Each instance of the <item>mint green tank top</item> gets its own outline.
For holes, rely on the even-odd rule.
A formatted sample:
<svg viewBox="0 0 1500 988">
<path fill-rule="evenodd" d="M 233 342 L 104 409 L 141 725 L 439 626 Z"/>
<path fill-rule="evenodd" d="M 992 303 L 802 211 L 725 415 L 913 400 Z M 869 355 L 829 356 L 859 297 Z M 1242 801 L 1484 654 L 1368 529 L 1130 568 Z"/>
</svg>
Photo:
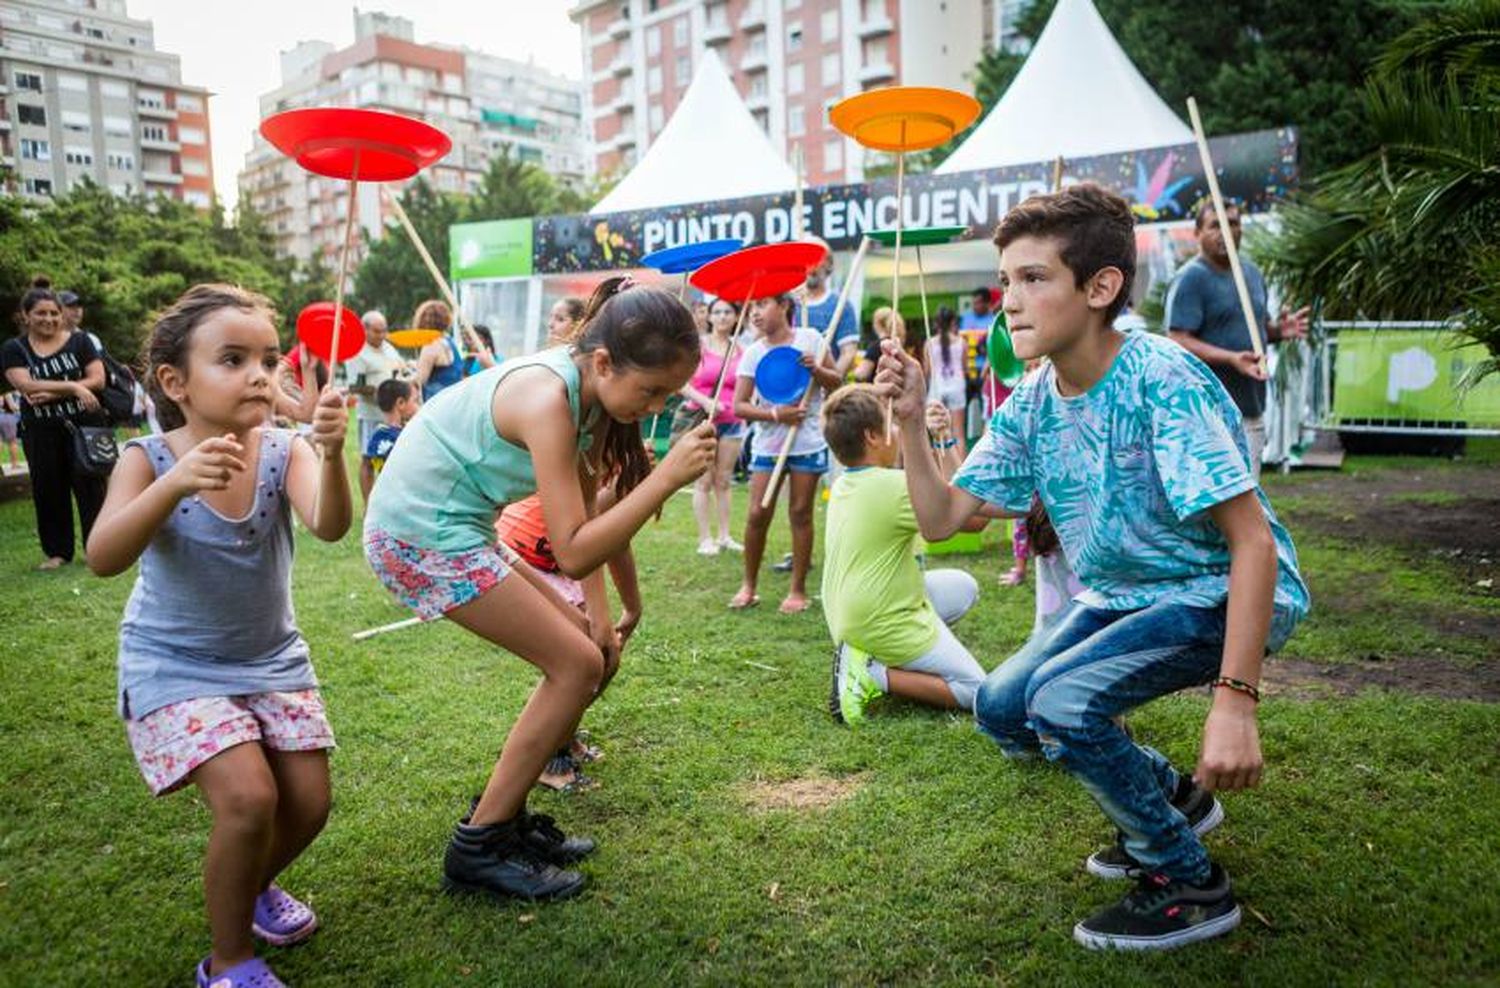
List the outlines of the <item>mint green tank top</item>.
<svg viewBox="0 0 1500 988">
<path fill-rule="evenodd" d="M 579 431 L 580 456 L 589 448 L 594 415 L 580 424 L 580 377 L 569 347 L 555 347 L 524 358 L 507 360 L 437 394 L 402 430 L 375 485 L 366 510 L 364 530 L 380 529 L 400 540 L 425 549 L 457 553 L 495 544 L 494 521 L 500 508 L 536 493 L 536 479 L 530 452 L 503 439 L 496 430 L 491 410 L 495 389 L 508 374 L 525 367 L 543 366 L 565 382 L 572 420 Z"/>
</svg>

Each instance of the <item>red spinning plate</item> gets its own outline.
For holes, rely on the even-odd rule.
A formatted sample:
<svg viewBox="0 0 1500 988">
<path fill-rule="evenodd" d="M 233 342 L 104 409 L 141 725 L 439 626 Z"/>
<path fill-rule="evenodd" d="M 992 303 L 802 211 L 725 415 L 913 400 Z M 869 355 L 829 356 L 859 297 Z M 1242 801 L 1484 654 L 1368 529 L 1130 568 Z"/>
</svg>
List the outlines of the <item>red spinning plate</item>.
<svg viewBox="0 0 1500 988">
<path fill-rule="evenodd" d="M 747 248 L 725 256 L 700 268 L 689 277 L 690 283 L 701 290 L 728 301 L 739 302 L 781 294 L 799 286 L 806 280 L 807 272 L 827 257 L 828 249 L 821 244 L 804 241 L 792 241 Z"/>
<path fill-rule="evenodd" d="M 330 359 L 335 303 L 326 301 L 310 303 L 298 315 L 296 325 L 298 339 L 318 358 L 328 363 L 345 362 L 361 351 L 365 343 L 363 327 L 357 315 L 347 306 L 343 309 L 340 321 L 339 350 L 336 361 Z"/>
<path fill-rule="evenodd" d="M 261 135 L 307 170 L 326 177 L 375 181 L 392 181 L 410 178 L 448 153 L 452 142 L 443 132 L 417 119 L 366 109 L 324 107 L 289 110 L 267 118 L 260 124 Z M 358 175 L 353 174 L 357 158 Z"/>
</svg>

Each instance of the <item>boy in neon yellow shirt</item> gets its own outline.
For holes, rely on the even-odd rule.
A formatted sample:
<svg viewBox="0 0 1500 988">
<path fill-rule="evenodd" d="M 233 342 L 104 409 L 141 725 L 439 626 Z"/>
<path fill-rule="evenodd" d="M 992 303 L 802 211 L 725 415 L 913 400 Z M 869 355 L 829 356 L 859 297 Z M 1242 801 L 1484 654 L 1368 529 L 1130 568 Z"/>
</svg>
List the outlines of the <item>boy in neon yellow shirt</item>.
<svg viewBox="0 0 1500 988">
<path fill-rule="evenodd" d="M 922 544 L 903 472 L 894 468 L 899 444 L 885 433 L 883 404 L 869 385 L 848 385 L 831 396 L 823 409 L 824 438 L 846 470 L 833 484 L 828 508 L 822 588 L 823 611 L 835 644 L 830 710 L 837 720 L 852 724 L 863 720 L 866 704 L 885 692 L 937 707 L 972 711 L 977 688 L 985 678 L 984 670 L 948 627 L 971 609 L 978 597 L 978 583 L 964 570 L 921 571 L 916 558 Z"/>
</svg>

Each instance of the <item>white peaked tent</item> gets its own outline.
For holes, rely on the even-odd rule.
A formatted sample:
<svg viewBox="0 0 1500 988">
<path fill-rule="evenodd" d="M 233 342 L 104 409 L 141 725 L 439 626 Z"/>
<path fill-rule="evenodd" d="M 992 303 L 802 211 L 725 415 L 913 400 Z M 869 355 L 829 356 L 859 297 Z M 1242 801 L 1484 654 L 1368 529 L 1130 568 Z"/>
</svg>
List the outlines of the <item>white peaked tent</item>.
<svg viewBox="0 0 1500 988">
<path fill-rule="evenodd" d="M 590 211 L 595 214 L 658 208 L 676 205 L 779 193 L 795 189 L 796 173 L 778 153 L 739 96 L 717 55 L 711 49 L 702 52 L 694 77 L 670 119 L 634 168 Z"/>
<path fill-rule="evenodd" d="M 1193 142 L 1193 131 L 1163 102 L 1125 54 L 1090 0 L 1060 0 L 1043 31 L 1009 89 L 969 137 L 935 172 L 947 173 L 1045 161 L 1114 153 Z"/>
</svg>

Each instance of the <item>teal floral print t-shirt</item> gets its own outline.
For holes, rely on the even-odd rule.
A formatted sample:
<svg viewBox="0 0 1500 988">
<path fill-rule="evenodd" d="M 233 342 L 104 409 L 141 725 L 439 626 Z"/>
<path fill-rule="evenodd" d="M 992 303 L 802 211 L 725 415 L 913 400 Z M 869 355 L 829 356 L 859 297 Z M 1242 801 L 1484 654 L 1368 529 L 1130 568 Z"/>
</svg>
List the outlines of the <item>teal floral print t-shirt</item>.
<svg viewBox="0 0 1500 988">
<path fill-rule="evenodd" d="M 1307 611 L 1311 601 L 1299 573 L 1294 545 L 1251 473 L 1240 414 L 1220 382 L 1199 359 L 1168 338 L 1132 331 L 1104 377 L 1082 396 L 1060 396 L 1051 364 L 1028 376 L 993 416 L 989 428 L 952 480 L 957 487 L 1010 511 L 1025 512 L 1037 493 L 1047 510 L 1067 558 L 1087 589 L 1075 599 L 1084 605 L 1113 610 L 1139 609 L 1164 600 L 1192 606 L 1217 606 L 1227 599 L 1230 556 L 1226 539 L 1207 513 L 1208 508 L 1253 490 L 1274 534 L 1278 563 L 1271 645 L 1274 650 Z"/>
</svg>

